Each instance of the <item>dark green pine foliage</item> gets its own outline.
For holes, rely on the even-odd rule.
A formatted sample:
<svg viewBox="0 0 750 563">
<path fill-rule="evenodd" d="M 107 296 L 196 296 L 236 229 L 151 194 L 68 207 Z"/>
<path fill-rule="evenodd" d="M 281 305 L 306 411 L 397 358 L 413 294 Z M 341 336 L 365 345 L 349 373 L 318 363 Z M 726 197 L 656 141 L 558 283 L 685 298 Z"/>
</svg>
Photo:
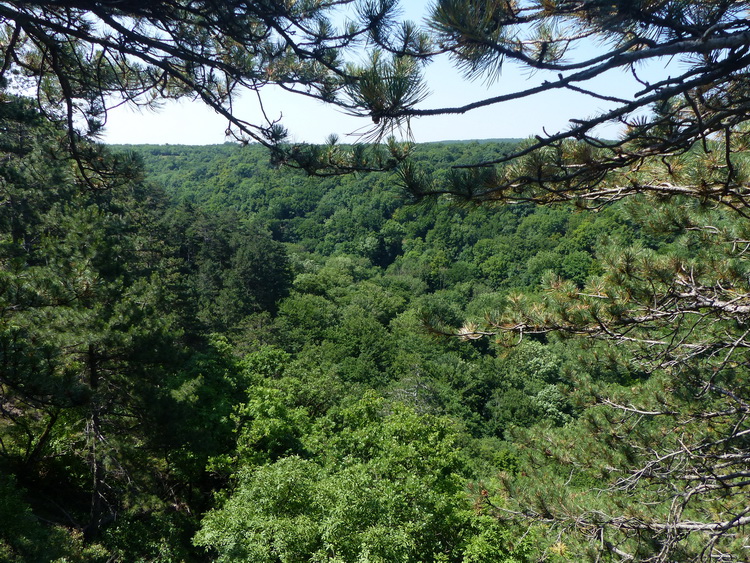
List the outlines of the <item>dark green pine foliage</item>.
<svg viewBox="0 0 750 563">
<path fill-rule="evenodd" d="M 577 362 L 580 368 L 573 376 L 583 416 L 563 429 L 525 429 L 513 434 L 525 472 L 514 479 L 506 479 L 498 497 L 487 502 L 499 517 L 527 517 L 548 524 L 561 549 L 572 556 L 593 559 L 600 548 L 641 561 L 701 561 L 713 557 L 744 561 L 747 550 L 747 432 L 748 387 L 747 328 L 748 263 L 746 251 L 747 220 L 733 211 L 688 200 L 657 202 L 644 197 L 633 199 L 628 206 L 650 236 L 634 245 L 612 245 L 601 253 L 603 275 L 591 277 L 581 291 L 571 282 L 551 276 L 544 294 L 517 296 L 493 322 L 497 330 L 524 327 L 528 334 L 556 332 L 593 336 L 606 342 L 589 343 Z M 697 152 L 689 158 L 696 168 L 705 156 Z M 683 170 L 693 179 L 701 176 L 693 169 Z M 643 243 L 661 240 L 655 249 Z"/>
<path fill-rule="evenodd" d="M 62 148 L 59 131 L 43 122 L 27 102 L 7 96 L 0 105 L 2 129 L 0 232 L 0 465 L 2 496 L 0 500 L 0 561 L 47 561 L 66 556 L 72 560 L 190 560 L 190 537 L 213 489 L 221 484 L 205 473 L 206 460 L 232 447 L 230 416 L 243 383 L 229 349 L 220 338 L 207 339 L 205 331 L 221 321 L 228 325 L 248 314 L 266 311 L 284 290 L 285 254 L 260 229 L 203 220 L 229 252 L 216 251 L 217 263 L 205 263 L 211 236 L 200 241 L 198 266 L 184 258 L 178 229 L 165 216 L 167 201 L 162 191 L 144 182 L 135 156 L 111 154 L 101 146 L 85 145 L 77 163 Z M 225 299 L 224 309 L 203 323 L 194 320 L 198 273 L 212 271 L 221 277 L 219 292 L 203 291 L 199 304 L 204 314 L 222 302 L 221 290 L 243 295 L 231 308 L 232 296 Z M 90 173 L 82 179 L 81 165 Z"/>
<path fill-rule="evenodd" d="M 38 514 L 45 520 L 77 528 L 90 542 L 143 490 L 157 487 L 152 473 L 141 468 L 148 463 L 143 444 L 148 435 L 149 406 L 154 390 L 162 386 L 177 355 L 174 316 L 165 305 L 170 291 L 169 270 L 161 270 L 164 245 L 147 231 L 161 198 L 138 182 L 138 172 L 129 158 L 111 156 L 95 146 L 88 149 L 100 170 L 101 191 L 81 181 L 71 160 L 57 149 L 58 132 L 38 122 L 38 117 L 24 102 L 6 97 L 3 106 L 3 204 L 0 210 L 2 266 L 0 344 L 3 440 L 0 463 L 32 493 Z"/>
<path fill-rule="evenodd" d="M 258 223 L 230 209 L 211 214 L 194 205 L 184 203 L 170 209 L 164 217 L 165 236 L 175 245 L 176 256 L 185 285 L 185 303 L 197 322 L 194 330 L 224 332 L 236 328 L 241 321 L 250 315 L 274 311 L 277 301 L 286 295 L 291 282 L 291 273 L 286 253 L 282 245 L 274 240 Z"/>
</svg>

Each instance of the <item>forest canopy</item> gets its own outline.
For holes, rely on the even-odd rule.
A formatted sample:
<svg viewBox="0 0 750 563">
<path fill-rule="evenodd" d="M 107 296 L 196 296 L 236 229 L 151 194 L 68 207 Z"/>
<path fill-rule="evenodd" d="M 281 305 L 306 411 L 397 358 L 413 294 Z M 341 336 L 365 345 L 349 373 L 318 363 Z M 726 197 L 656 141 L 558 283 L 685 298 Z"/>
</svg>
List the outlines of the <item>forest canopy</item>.
<svg viewBox="0 0 750 563">
<path fill-rule="evenodd" d="M 396 2 L 46 1 L 0 2 L 2 61 L 2 313 L 0 329 L 3 511 L 0 555 L 8 560 L 119 559 L 136 550 L 144 560 L 245 559 L 494 561 L 609 558 L 624 561 L 746 560 L 748 540 L 748 350 L 750 346 L 747 119 L 750 34 L 747 2 L 726 0 L 560 1 L 439 0 L 421 26 L 398 20 Z M 414 147 L 397 143 L 317 146 L 290 145 L 280 122 L 235 115 L 233 102 L 242 88 L 259 93 L 269 84 L 313 97 L 367 119 L 375 142 L 409 127 L 409 120 L 471 111 L 544 92 L 574 90 L 607 109 L 518 144 Z M 221 147 L 222 161 L 183 158 L 187 149 L 148 148 L 117 154 L 92 142 L 113 103 L 152 104 L 179 97 L 196 97 L 224 116 L 238 137 L 266 145 L 274 164 L 285 162 L 320 177 L 359 171 L 360 176 L 314 179 L 256 163 L 255 147 L 245 147 L 250 163 Z M 439 57 L 450 58 L 471 79 L 495 80 L 508 64 L 545 75 L 536 85 L 457 107 L 430 108 L 421 70 Z M 642 87 L 630 97 L 598 91 L 596 79 L 614 70 L 627 70 Z M 360 514 L 383 514 L 348 532 L 346 507 Z M 664 76 L 646 81 L 641 68 L 668 60 Z M 617 139 L 598 139 L 598 125 L 620 124 Z M 274 496 L 259 485 L 270 481 L 290 495 Z M 433 207 L 404 207 L 404 197 Z M 368 493 L 351 500 L 349 490 L 365 487 Z M 361 173 L 392 169 L 394 176 Z"/>
</svg>

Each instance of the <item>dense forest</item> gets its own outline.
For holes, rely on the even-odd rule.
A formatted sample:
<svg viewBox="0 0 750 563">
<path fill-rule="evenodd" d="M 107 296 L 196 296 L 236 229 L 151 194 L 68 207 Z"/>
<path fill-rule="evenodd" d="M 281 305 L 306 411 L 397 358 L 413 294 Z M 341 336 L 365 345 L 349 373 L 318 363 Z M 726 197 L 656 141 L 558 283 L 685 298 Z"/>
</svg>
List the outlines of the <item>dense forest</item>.
<svg viewBox="0 0 750 563">
<path fill-rule="evenodd" d="M 634 209 L 620 204 L 591 215 L 571 207 L 471 206 L 445 200 L 417 204 L 393 174 L 360 174 L 321 179 L 271 165 L 267 151 L 257 145 L 90 147 L 88 157 L 112 170 L 108 189 L 82 188 L 73 161 L 57 152 L 56 133 L 21 99 L 4 105 L 2 174 L 7 205 L 2 206 L 2 397 L 0 551 L 3 561 L 308 561 L 521 561 L 565 559 L 565 542 L 546 538 L 542 526 L 526 529 L 503 521 L 491 508 L 503 479 L 529 472 L 530 453 L 561 432 L 587 432 L 581 420 L 591 385 L 609 388 L 645 384 L 647 374 L 596 358 L 597 352 L 556 337 L 536 336 L 510 346 L 500 340 L 442 335 L 500 311 L 520 293 L 538 294 L 552 275 L 579 285 L 602 272 L 602 255 L 610 245 L 637 245 L 658 253 L 674 242 L 670 234 L 634 226 Z M 507 142 L 418 145 L 412 159 L 429 170 L 491 158 L 513 147 Z M 587 491 L 598 482 L 594 475 L 572 479 L 566 487 Z"/>
<path fill-rule="evenodd" d="M 750 260 L 750 4 L 743 0 L 480 0 L 437 0 L 426 5 L 421 22 L 404 21 L 398 0 L 0 0 L 0 561 L 14 562 L 493 562 L 592 561 L 668 563 L 750 559 Z M 213 147 L 105 146 L 97 142 L 114 107 L 151 108 L 189 98 L 225 119 L 228 144 Z M 411 122 L 491 110 L 501 138 L 504 114 L 516 100 L 546 104 L 544 94 L 555 96 L 568 125 L 543 127 L 526 139 L 414 145 Z M 294 141 L 283 118 L 264 103 L 280 89 L 362 119 L 356 143 L 343 145 L 334 134 L 320 145 Z M 442 60 L 486 87 L 431 105 L 430 65 Z M 254 99 L 255 113 L 239 101 Z"/>
</svg>

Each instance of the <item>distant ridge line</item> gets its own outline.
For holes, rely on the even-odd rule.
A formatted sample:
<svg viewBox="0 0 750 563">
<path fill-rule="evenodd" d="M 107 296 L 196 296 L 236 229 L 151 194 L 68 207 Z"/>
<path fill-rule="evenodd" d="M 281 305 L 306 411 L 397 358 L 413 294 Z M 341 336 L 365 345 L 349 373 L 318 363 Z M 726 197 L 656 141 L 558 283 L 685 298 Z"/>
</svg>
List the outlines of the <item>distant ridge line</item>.
<svg viewBox="0 0 750 563">
<path fill-rule="evenodd" d="M 217 143 L 201 145 L 189 144 L 163 143 L 159 144 L 151 143 L 104 143 L 108 146 L 114 148 L 121 147 L 198 147 L 243 146 L 239 143 L 231 142 L 225 142 L 223 143 Z M 415 145 L 452 144 L 460 144 L 477 143 L 481 144 L 490 143 L 518 143 L 524 140 L 520 138 L 491 138 L 489 139 L 442 140 L 436 141 L 414 142 Z M 261 146 L 257 143 L 249 143 L 248 146 Z M 353 143 L 340 143 L 346 145 Z M 317 143 L 323 145 L 326 143 Z M 313 145 L 316 143 L 308 143 Z"/>
</svg>

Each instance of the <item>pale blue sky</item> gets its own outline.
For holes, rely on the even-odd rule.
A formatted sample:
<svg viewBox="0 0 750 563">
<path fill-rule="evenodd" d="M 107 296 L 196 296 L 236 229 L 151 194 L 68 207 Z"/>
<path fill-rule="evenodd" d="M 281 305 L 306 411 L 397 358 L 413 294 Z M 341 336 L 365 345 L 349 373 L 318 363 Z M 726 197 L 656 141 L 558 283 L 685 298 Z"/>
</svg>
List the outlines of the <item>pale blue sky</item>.
<svg viewBox="0 0 750 563">
<path fill-rule="evenodd" d="M 551 134 L 568 127 L 569 119 L 589 117 L 604 109 L 604 103 L 572 92 L 556 92 L 531 99 L 489 107 L 458 116 L 441 116 L 412 120 L 412 131 L 415 142 L 496 138 L 521 138 L 546 132 Z M 199 102 L 166 103 L 159 111 L 136 111 L 126 107 L 115 109 L 110 113 L 103 140 L 108 143 L 127 144 L 151 143 L 158 144 L 213 144 L 225 142 L 226 121 Z M 283 116 L 283 123 L 289 130 L 293 140 L 318 143 L 334 132 L 345 142 L 357 141 L 356 133 L 366 130 L 371 124 L 370 120 L 353 118 L 319 102 L 277 90 L 266 89 L 262 92 L 266 111 L 270 117 Z M 541 73 L 530 75 L 508 64 L 499 79 L 489 85 L 480 80 L 468 81 L 445 60 L 440 60 L 428 67 L 426 75 L 431 95 L 419 106 L 426 108 L 456 106 L 483 98 L 537 85 L 548 77 Z M 600 92 L 622 96 L 635 90 L 634 82 L 621 71 L 613 71 L 598 82 Z M 249 93 L 236 105 L 236 112 L 243 120 L 260 123 L 261 116 L 255 95 Z M 403 3 L 406 16 L 419 21 L 426 11 L 428 3 L 420 0 L 407 0 Z M 598 132 L 603 136 L 611 138 L 618 133 L 614 128 Z"/>
</svg>

